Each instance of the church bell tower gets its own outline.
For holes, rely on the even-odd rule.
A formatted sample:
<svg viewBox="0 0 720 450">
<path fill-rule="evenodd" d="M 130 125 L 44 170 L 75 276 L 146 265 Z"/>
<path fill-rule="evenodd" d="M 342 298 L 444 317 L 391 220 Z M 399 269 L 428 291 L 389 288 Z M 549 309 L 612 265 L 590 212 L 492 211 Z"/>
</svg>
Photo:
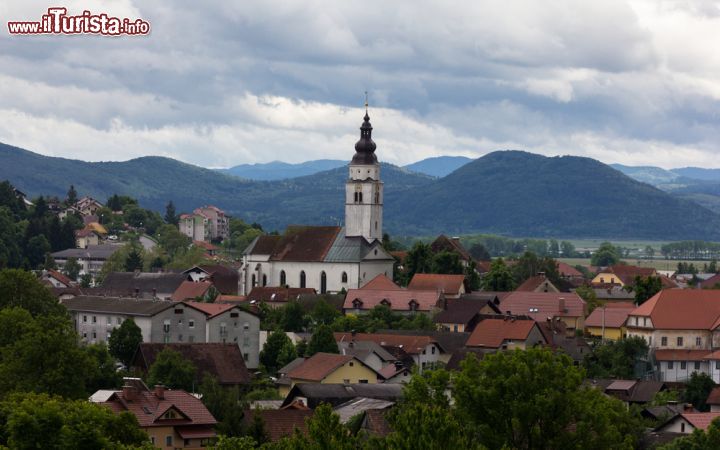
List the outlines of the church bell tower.
<svg viewBox="0 0 720 450">
<path fill-rule="evenodd" d="M 364 121 L 360 129 L 361 133 L 360 139 L 355 145 L 355 153 L 349 165 L 349 177 L 346 183 L 345 223 L 345 233 L 347 237 L 363 237 L 369 242 L 382 239 L 382 223 L 383 183 L 380 179 L 380 166 L 375 154 L 376 146 L 371 137 L 372 129 L 368 112 L 367 93 L 366 95 Z"/>
</svg>

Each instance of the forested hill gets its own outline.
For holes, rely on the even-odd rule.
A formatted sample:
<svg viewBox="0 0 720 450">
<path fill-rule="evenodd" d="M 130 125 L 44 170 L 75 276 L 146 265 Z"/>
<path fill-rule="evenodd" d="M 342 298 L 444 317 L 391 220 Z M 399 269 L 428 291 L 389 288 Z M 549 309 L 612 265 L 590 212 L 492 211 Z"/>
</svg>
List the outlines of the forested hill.
<svg viewBox="0 0 720 450">
<path fill-rule="evenodd" d="M 677 199 L 655 188 L 638 182 L 595 160 L 575 157 L 548 158 L 524 152 L 506 151 L 492 153 L 469 163 L 444 178 L 436 179 L 383 163 L 382 178 L 385 184 L 385 229 L 393 234 L 412 235 L 488 232 L 519 236 L 638 238 L 678 240 L 689 239 L 720 240 L 720 216 L 694 204 Z M 123 162 L 94 163 L 43 156 L 0 143 L 0 180 L 6 179 L 30 196 L 45 195 L 64 196 L 71 183 L 81 195 L 90 195 L 103 201 L 114 193 L 136 197 L 142 206 L 161 211 L 170 199 L 181 212 L 206 204 L 213 204 L 248 221 L 261 223 L 268 230 L 281 230 L 288 224 L 338 224 L 344 219 L 344 184 L 348 170 L 343 167 L 304 177 L 277 181 L 248 181 L 166 158 L 146 157 Z"/>
</svg>

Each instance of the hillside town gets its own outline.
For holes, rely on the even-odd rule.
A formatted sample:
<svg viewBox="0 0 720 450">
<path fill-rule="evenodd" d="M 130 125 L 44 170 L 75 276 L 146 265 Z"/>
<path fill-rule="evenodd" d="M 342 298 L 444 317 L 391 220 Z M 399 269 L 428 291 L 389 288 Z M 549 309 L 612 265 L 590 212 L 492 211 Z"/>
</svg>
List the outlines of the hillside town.
<svg viewBox="0 0 720 450">
<path fill-rule="evenodd" d="M 687 448 L 688 439 L 702 440 L 719 431 L 713 420 L 720 415 L 720 275 L 714 258 L 701 265 L 668 258 L 678 270 L 663 270 L 629 260 L 623 250 L 607 242 L 589 253 L 589 264 L 568 264 L 565 259 L 578 251 L 569 242 L 543 241 L 538 255 L 523 244 L 515 255 L 493 256 L 481 243 L 466 247 L 462 237 L 439 235 L 404 246 L 383 232 L 384 185 L 367 104 L 358 139 L 346 169 L 344 221 L 338 226 L 299 224 L 280 232 L 266 232 L 259 223 L 250 225 L 210 204 L 179 215 L 170 200 L 165 215 L 141 208 L 133 198 L 115 195 L 103 202 L 69 189 L 67 198 L 28 198 L 6 181 L 0 187 L 0 222 L 4 224 L 0 248 L 0 324 L 0 399 L 4 420 L 1 444 L 16 448 L 349 448 Z M 653 248 L 639 249 L 642 258 L 652 258 Z"/>
</svg>

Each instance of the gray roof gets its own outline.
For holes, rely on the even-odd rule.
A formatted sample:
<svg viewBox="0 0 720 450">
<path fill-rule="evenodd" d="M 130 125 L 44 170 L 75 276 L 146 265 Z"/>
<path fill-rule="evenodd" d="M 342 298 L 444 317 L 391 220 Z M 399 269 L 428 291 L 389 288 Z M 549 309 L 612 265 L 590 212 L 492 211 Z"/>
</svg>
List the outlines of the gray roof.
<svg viewBox="0 0 720 450">
<path fill-rule="evenodd" d="M 363 361 L 372 352 L 376 353 L 383 361 L 395 361 L 396 359 L 394 356 L 377 343 L 373 341 L 357 341 L 353 342 L 344 341 L 337 343 L 340 348 L 340 353 L 343 354 L 352 355 Z"/>
<path fill-rule="evenodd" d="M 335 240 L 324 258 L 324 262 L 357 262 L 362 261 L 374 248 L 379 247 L 379 251 L 384 252 L 382 248 L 377 242 L 369 243 L 362 237 L 345 237 L 345 228 L 343 227 L 338 233 Z M 386 254 L 387 260 L 395 260 L 391 256 Z"/>
<path fill-rule="evenodd" d="M 59 251 L 51 254 L 54 259 L 65 259 L 73 257 L 79 259 L 107 259 L 120 249 L 123 245 L 109 244 L 105 244 L 101 245 L 89 245 L 86 249 L 75 248 Z"/>
<path fill-rule="evenodd" d="M 282 406 L 287 406 L 298 396 L 306 398 L 309 407 L 314 408 L 323 402 L 329 403 L 333 406 L 337 406 L 350 400 L 357 397 L 363 397 L 393 401 L 398 401 L 402 396 L 404 387 L 401 383 L 378 384 L 331 384 L 309 383 L 299 383 L 293 387 L 284 401 Z"/>
<path fill-rule="evenodd" d="M 176 302 L 160 300 L 145 300 L 129 298 L 86 296 L 78 296 L 73 298 L 67 299 L 61 302 L 70 311 L 88 312 L 122 314 L 140 316 L 151 316 L 173 306 Z"/>
<path fill-rule="evenodd" d="M 385 400 L 361 397 L 353 399 L 338 406 L 333 410 L 340 418 L 340 423 L 346 423 L 353 417 L 367 410 L 374 409 L 385 409 L 394 406 L 396 402 Z"/>
<path fill-rule="evenodd" d="M 614 287 L 609 289 L 599 288 L 595 288 L 594 290 L 598 299 L 617 300 L 623 300 L 634 299 L 634 293 L 627 291 L 621 287 Z"/>
<path fill-rule="evenodd" d="M 166 273 L 128 272 L 110 272 L 104 279 L 101 287 L 97 288 L 95 292 L 100 292 L 106 295 L 121 296 L 130 296 L 134 295 L 136 290 L 140 293 L 149 293 L 153 292 L 162 293 L 174 293 L 182 283 L 188 279 L 187 275 L 183 273 Z"/>
<path fill-rule="evenodd" d="M 286 374 L 303 363 L 306 359 L 302 357 L 298 357 L 283 367 L 278 370 L 278 374 Z"/>
</svg>

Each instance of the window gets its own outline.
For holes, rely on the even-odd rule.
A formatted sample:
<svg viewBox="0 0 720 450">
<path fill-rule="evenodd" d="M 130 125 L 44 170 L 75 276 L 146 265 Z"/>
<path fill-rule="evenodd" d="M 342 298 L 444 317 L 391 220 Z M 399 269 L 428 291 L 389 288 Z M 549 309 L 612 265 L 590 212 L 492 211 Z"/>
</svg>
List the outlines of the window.
<svg viewBox="0 0 720 450">
<path fill-rule="evenodd" d="M 281 270 L 280 275 L 280 286 L 284 286 L 287 284 L 286 281 L 286 274 L 284 270 Z"/>
<path fill-rule="evenodd" d="M 262 285 L 263 287 L 267 286 L 267 275 L 265 274 L 263 274 L 262 279 Z"/>
<path fill-rule="evenodd" d="M 341 282 L 343 283 L 347 283 L 348 281 L 348 276 L 346 272 L 343 272 L 341 278 Z"/>
<path fill-rule="evenodd" d="M 668 361 L 667 364 L 667 368 L 671 370 L 672 369 L 674 368 L 674 362 L 672 361 Z"/>
<path fill-rule="evenodd" d="M 248 361 L 249 358 L 249 354 L 247 353 L 243 353 L 243 359 L 246 361 Z"/>
<path fill-rule="evenodd" d="M 185 439 L 184 441 L 184 445 L 185 447 L 189 447 L 191 442 L 191 440 L 189 439 Z"/>
<path fill-rule="evenodd" d="M 716 370 L 720 370 L 720 361 L 716 361 Z"/>
<path fill-rule="evenodd" d="M 83 315 L 83 322 L 86 323 L 87 321 L 87 316 L 85 315 Z"/>
<path fill-rule="evenodd" d="M 178 322 L 178 326 L 182 326 L 183 322 L 182 319 L 179 319 Z"/>
<path fill-rule="evenodd" d="M 189 335 L 188 338 L 188 342 L 193 343 L 194 341 L 194 337 L 193 335 Z"/>
<path fill-rule="evenodd" d="M 122 324 L 122 319 L 121 317 L 117 317 L 116 323 L 119 325 Z"/>
<path fill-rule="evenodd" d="M 645 316 L 643 319 L 643 326 L 647 326 L 647 319 Z"/>
<path fill-rule="evenodd" d="M 248 337 L 247 335 L 243 337 L 243 345 L 244 347 L 248 347 L 250 343 L 249 340 L 250 342 L 249 335 Z"/>
<path fill-rule="evenodd" d="M 92 338 L 95 339 L 97 338 L 97 334 L 94 330 L 92 333 Z"/>
<path fill-rule="evenodd" d="M 235 318 L 239 317 L 239 313 L 237 312 L 231 312 L 230 315 L 231 318 Z"/>
<path fill-rule="evenodd" d="M 661 337 L 661 346 L 667 346 L 667 338 L 668 337 L 665 336 Z"/>
<path fill-rule="evenodd" d="M 174 310 L 174 314 L 183 314 L 183 312 L 184 312 L 182 308 L 177 308 L 175 309 Z"/>
<path fill-rule="evenodd" d="M 108 316 L 107 319 L 107 324 L 110 325 L 112 324 L 112 317 Z"/>
<path fill-rule="evenodd" d="M 436 353 L 436 349 L 433 345 L 431 348 L 431 353 L 434 355 Z"/>
<path fill-rule="evenodd" d="M 345 384 L 350 384 L 350 380 L 348 379 L 344 379 L 343 382 Z"/>
<path fill-rule="evenodd" d="M 686 370 L 686 367 L 687 365 L 685 361 L 682 361 L 680 364 L 680 369 L 682 370 Z"/>
<path fill-rule="evenodd" d="M 320 293 L 324 295 L 327 291 L 327 278 L 326 274 L 323 270 L 321 273 L 320 282 Z"/>
<path fill-rule="evenodd" d="M 184 335 L 180 334 L 178 336 L 178 342 L 182 342 L 183 340 L 183 336 Z"/>
<path fill-rule="evenodd" d="M 702 342 L 702 341 L 701 337 L 696 337 L 696 346 L 701 346 Z"/>
<path fill-rule="evenodd" d="M 92 323 L 97 323 L 97 318 L 96 316 L 92 316 Z"/>
<path fill-rule="evenodd" d="M 368 382 L 368 380 L 366 379 L 362 379 L 357 381 L 361 384 L 367 384 Z"/>
<path fill-rule="evenodd" d="M 363 194 L 364 193 L 360 192 L 358 194 L 358 201 L 359 203 L 363 203 Z"/>
<path fill-rule="evenodd" d="M 151 444 L 155 445 L 153 444 L 155 444 L 155 437 L 151 437 L 150 440 L 151 438 Z"/>
<path fill-rule="evenodd" d="M 351 367 L 355 366 L 354 365 L 354 362 L 352 361 L 350 361 L 348 365 Z"/>
<path fill-rule="evenodd" d="M 247 322 L 245 322 L 243 326 L 244 330 L 249 330 L 249 323 Z"/>
<path fill-rule="evenodd" d="M 300 288 L 305 288 L 306 286 L 306 276 L 304 271 L 301 271 L 300 274 Z"/>
<path fill-rule="evenodd" d="M 694 363 L 694 370 L 696 371 L 700 370 L 700 363 L 701 362 L 697 361 L 695 362 Z"/>
<path fill-rule="evenodd" d="M 168 319 L 164 320 L 163 329 L 163 330 L 165 333 L 169 333 L 170 329 L 170 321 L 171 320 Z"/>
<path fill-rule="evenodd" d="M 220 325 L 220 336 L 222 337 L 226 337 L 227 335 L 226 323 L 224 322 L 223 321 Z"/>
<path fill-rule="evenodd" d="M 190 328 L 194 328 L 195 324 L 194 320 L 192 319 L 191 318 L 188 322 L 189 329 Z"/>
<path fill-rule="evenodd" d="M 87 339 L 87 332 L 84 332 L 83 335 L 83 339 Z"/>
<path fill-rule="evenodd" d="M 684 433 L 685 431 L 685 424 L 683 421 L 681 424 L 681 433 Z"/>
<path fill-rule="evenodd" d="M 173 444 L 173 438 L 170 434 L 169 436 L 166 436 L 166 446 L 172 446 Z"/>
<path fill-rule="evenodd" d="M 254 274 L 252 274 L 251 281 L 251 287 L 254 287 L 256 284 L 256 275 Z"/>
<path fill-rule="evenodd" d="M 678 347 L 682 347 L 683 345 L 683 337 L 677 337 L 677 345 Z"/>
</svg>

